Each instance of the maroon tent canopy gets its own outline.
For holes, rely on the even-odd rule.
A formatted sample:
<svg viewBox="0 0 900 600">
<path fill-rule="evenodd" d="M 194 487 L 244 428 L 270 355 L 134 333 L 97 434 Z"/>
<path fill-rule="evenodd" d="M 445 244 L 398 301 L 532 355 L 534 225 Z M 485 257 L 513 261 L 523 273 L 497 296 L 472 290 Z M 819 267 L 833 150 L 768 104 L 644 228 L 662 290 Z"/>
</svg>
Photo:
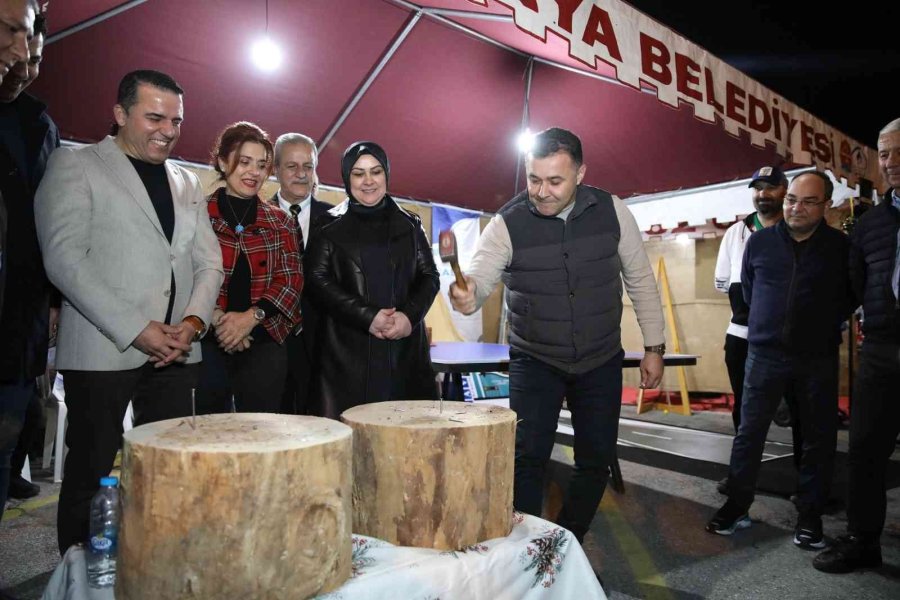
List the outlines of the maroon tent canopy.
<svg viewBox="0 0 900 600">
<path fill-rule="evenodd" d="M 357 139 L 372 139 L 385 146 L 392 163 L 391 192 L 397 195 L 493 211 L 515 192 L 518 173 L 516 139 L 525 124 L 534 132 L 555 124 L 580 134 L 585 146 L 586 181 L 623 196 L 690 187 L 749 176 L 759 165 L 783 163 L 772 145 L 754 147 L 745 132 L 735 137 L 718 124 L 702 122 L 688 104 L 675 108 L 661 101 L 644 82 L 641 90 L 618 82 L 615 68 L 599 60 L 594 68 L 571 56 L 568 43 L 557 35 L 548 35 L 545 42 L 517 27 L 507 3 L 488 2 L 486 8 L 470 0 L 268 0 L 268 34 L 284 51 L 285 60 L 276 72 L 261 72 L 250 61 L 249 47 L 266 32 L 266 0 L 160 0 L 146 1 L 86 0 L 52 3 L 49 15 L 51 30 L 40 77 L 32 91 L 46 102 L 65 139 L 96 141 L 108 132 L 118 81 L 126 71 L 152 67 L 171 74 L 185 90 L 185 121 L 176 153 L 187 161 L 206 162 L 216 133 L 232 121 L 252 120 L 275 136 L 288 131 L 304 132 L 320 142 L 320 180 L 340 186 L 339 157 L 344 148 Z"/>
</svg>

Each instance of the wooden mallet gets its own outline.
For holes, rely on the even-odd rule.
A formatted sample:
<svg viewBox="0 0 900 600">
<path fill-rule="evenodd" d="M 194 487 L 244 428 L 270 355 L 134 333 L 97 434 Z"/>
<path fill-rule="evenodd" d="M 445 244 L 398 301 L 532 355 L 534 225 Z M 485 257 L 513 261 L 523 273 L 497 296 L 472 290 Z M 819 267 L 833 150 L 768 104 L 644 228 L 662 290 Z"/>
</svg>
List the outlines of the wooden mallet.
<svg viewBox="0 0 900 600">
<path fill-rule="evenodd" d="M 442 230 L 439 235 L 439 252 L 442 262 L 449 262 L 454 272 L 457 286 L 464 292 L 468 291 L 467 285 L 458 263 L 458 254 L 456 237 L 452 230 Z"/>
</svg>

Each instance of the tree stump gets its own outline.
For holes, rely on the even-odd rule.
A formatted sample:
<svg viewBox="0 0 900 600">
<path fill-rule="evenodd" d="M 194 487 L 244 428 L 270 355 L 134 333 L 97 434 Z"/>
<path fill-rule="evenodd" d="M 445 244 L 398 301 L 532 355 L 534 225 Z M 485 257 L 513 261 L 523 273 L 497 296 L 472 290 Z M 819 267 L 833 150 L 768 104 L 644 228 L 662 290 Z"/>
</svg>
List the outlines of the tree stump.
<svg viewBox="0 0 900 600">
<path fill-rule="evenodd" d="M 122 516 L 117 569 L 116 598 L 128 600 L 191 598 L 247 598 L 262 599 L 305 598 L 335 589 L 349 577 L 351 569 L 351 428 L 332 420 L 314 417 L 248 413 L 197 416 L 195 430 L 190 418 L 169 420 L 143 425 L 125 433 L 122 466 Z"/>
<path fill-rule="evenodd" d="M 507 408 L 459 402 L 444 402 L 442 414 L 435 401 L 394 401 L 357 406 L 344 412 L 341 419 L 353 428 L 353 532 L 379 538 L 398 545 L 456 550 L 486 540 L 508 535 L 511 529 L 516 414 Z"/>
</svg>

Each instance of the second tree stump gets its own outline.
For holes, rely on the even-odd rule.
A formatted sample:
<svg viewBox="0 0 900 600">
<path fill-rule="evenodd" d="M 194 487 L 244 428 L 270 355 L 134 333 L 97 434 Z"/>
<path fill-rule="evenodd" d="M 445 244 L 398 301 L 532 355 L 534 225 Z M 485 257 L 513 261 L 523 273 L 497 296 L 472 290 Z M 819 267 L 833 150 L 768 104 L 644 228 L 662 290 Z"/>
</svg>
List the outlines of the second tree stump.
<svg viewBox="0 0 900 600">
<path fill-rule="evenodd" d="M 455 550 L 486 540 L 508 535 L 511 529 L 516 414 L 503 407 L 444 401 L 442 414 L 434 401 L 393 401 L 358 406 L 344 412 L 341 419 L 354 430 L 353 453 L 353 531 L 401 545 Z"/>
</svg>

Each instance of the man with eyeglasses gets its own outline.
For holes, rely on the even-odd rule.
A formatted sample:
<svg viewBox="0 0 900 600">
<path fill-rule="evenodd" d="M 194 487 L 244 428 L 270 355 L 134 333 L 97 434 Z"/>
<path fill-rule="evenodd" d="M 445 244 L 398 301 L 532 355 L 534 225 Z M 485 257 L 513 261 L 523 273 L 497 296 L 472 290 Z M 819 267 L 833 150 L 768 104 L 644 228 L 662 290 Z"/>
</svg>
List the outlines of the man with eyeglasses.
<svg viewBox="0 0 900 600">
<path fill-rule="evenodd" d="M 793 540 L 800 549 L 824 549 L 821 517 L 830 489 L 837 433 L 838 383 L 841 325 L 854 307 L 847 268 L 849 241 L 844 234 L 823 222 L 826 209 L 831 206 L 833 183 L 825 172 L 811 171 L 794 177 L 784 199 L 784 221 L 753 234 L 746 244 L 741 277 L 743 295 L 749 307 L 748 328 L 749 344 L 740 428 L 733 443 L 729 471 L 729 498 L 706 526 L 707 531 L 725 536 L 751 525 L 748 510 L 753 501 L 765 440 L 773 417 L 786 388 L 793 390 L 803 432 L 804 445 L 799 474 L 797 503 L 799 514 Z"/>
<path fill-rule="evenodd" d="M 853 287 L 863 306 L 865 339 L 860 354 L 859 370 L 854 385 L 854 399 L 850 419 L 848 520 L 847 534 L 836 539 L 834 546 L 813 559 L 815 569 L 831 573 L 845 573 L 861 568 L 876 568 L 882 565 L 880 539 L 886 516 L 885 478 L 887 465 L 900 433 L 900 405 L 896 392 L 900 377 L 900 262 L 898 238 L 900 234 L 900 119 L 895 119 L 881 130 L 877 144 L 879 166 L 886 184 L 890 186 L 881 203 L 866 212 L 853 230 L 850 253 L 850 274 Z"/>
<path fill-rule="evenodd" d="M 748 351 L 747 332 L 747 323 L 749 308 L 744 300 L 741 284 L 741 266 L 746 243 L 752 233 L 777 224 L 783 219 L 782 206 L 788 185 L 787 177 L 780 168 L 773 166 L 763 166 L 754 173 L 748 187 L 752 188 L 752 200 L 755 211 L 726 230 L 719 249 L 714 277 L 715 289 L 728 295 L 733 315 L 727 329 L 724 348 L 726 366 L 734 397 L 732 412 L 735 435 L 738 431 L 741 420 L 742 394 L 745 375 L 745 365 Z M 799 469 L 799 459 L 802 453 L 802 440 L 799 423 L 792 419 L 795 463 Z M 717 488 L 720 493 L 727 494 L 727 477 L 718 482 Z"/>
</svg>

